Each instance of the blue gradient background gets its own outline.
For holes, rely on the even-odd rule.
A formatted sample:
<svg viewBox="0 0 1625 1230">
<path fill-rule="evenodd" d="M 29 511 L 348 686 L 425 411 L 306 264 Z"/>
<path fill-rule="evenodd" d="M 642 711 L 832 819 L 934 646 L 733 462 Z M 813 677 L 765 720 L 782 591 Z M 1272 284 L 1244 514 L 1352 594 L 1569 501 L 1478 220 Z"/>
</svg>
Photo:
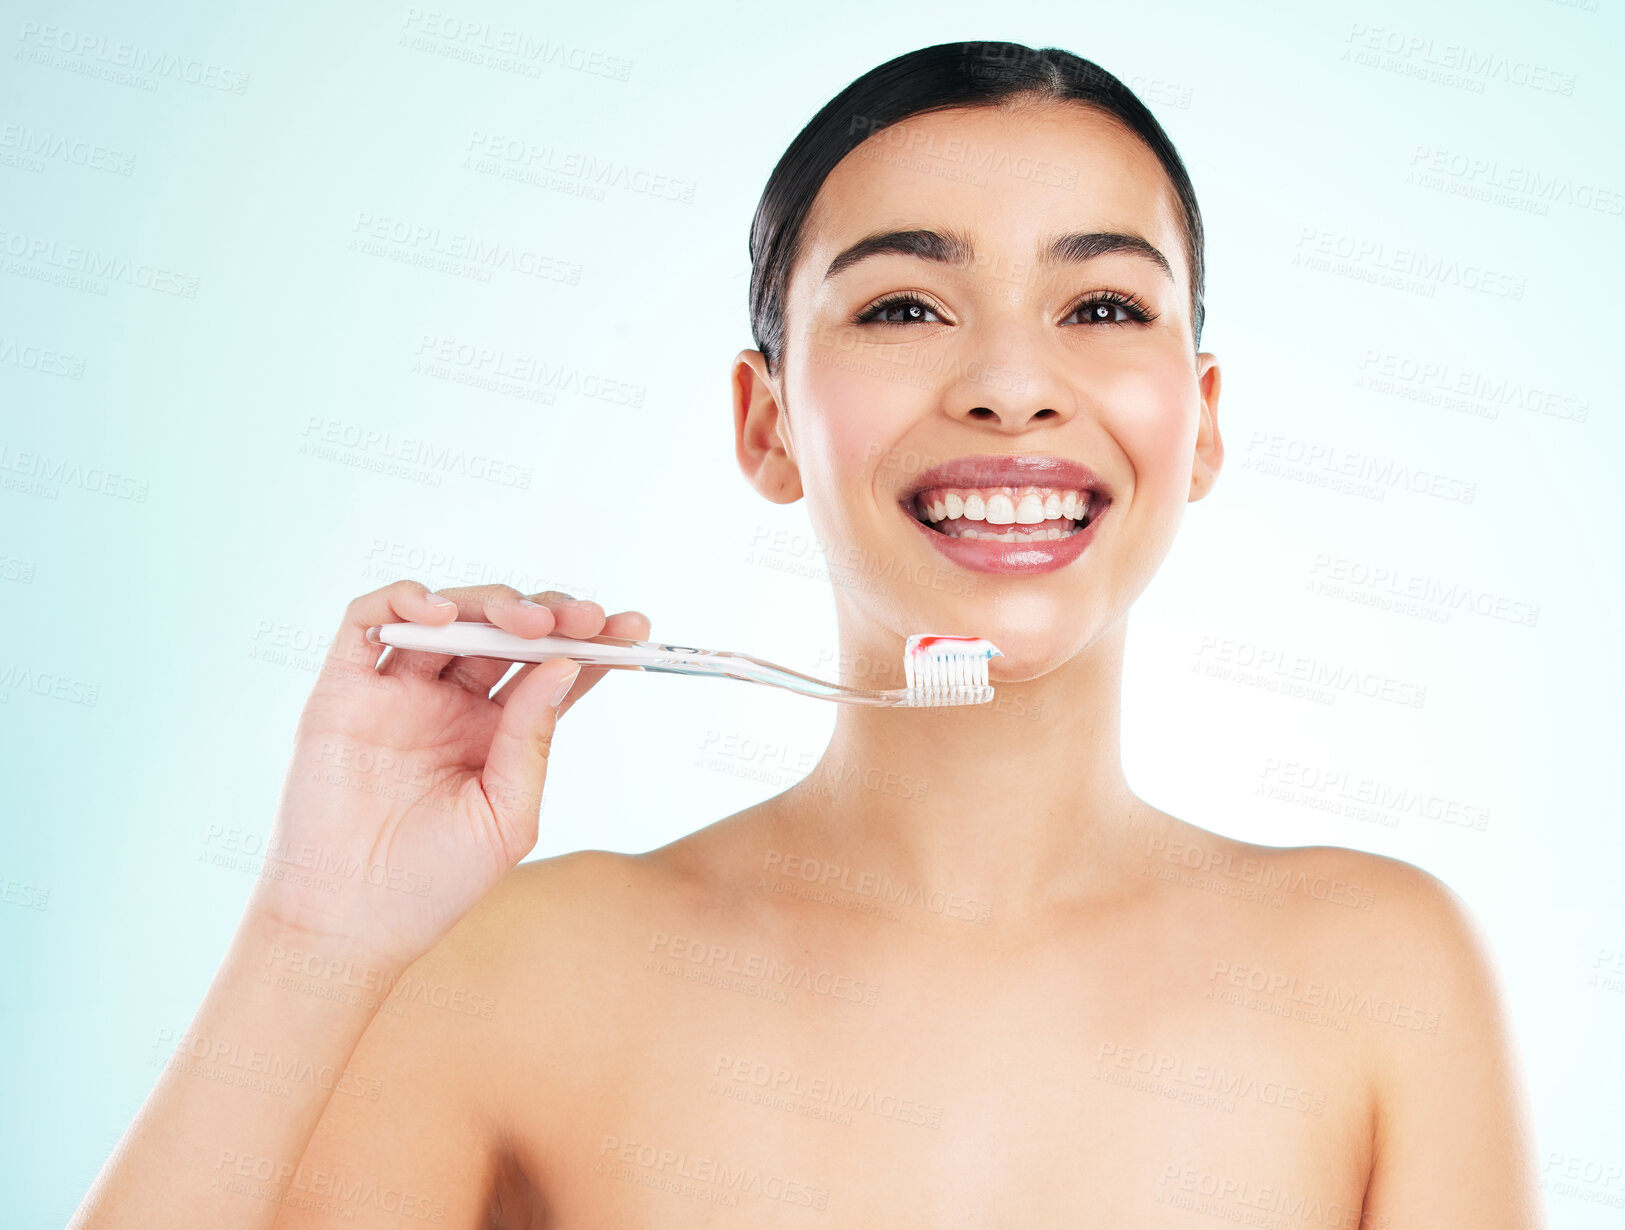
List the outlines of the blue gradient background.
<svg viewBox="0 0 1625 1230">
<path fill-rule="evenodd" d="M 1457 889 L 1484 924 L 1505 981 L 1530 1081 L 1554 1227 L 1618 1226 L 1625 1179 L 1559 1183 L 1565 1168 L 1625 1163 L 1625 922 L 1617 893 L 1625 846 L 1616 751 L 1621 687 L 1617 376 L 1625 205 L 1620 3 L 1063 6 L 958 2 L 888 8 L 844 2 L 795 11 L 720 4 L 557 8 L 459 0 L 456 6 L 0 4 L 0 712 L 7 777 L 0 855 L 5 1114 L 0 1220 L 20 1228 L 64 1223 L 151 1087 L 161 1031 L 184 1031 L 232 932 L 253 875 L 207 861 L 227 840 L 263 841 L 316 662 L 348 599 L 396 577 L 559 588 L 651 614 L 656 635 L 827 670 L 835 638 L 828 582 L 801 508 L 767 505 L 741 481 L 732 458 L 726 368 L 748 335 L 746 228 L 769 169 L 804 122 L 844 83 L 893 54 L 936 41 L 997 37 L 1076 50 L 1140 89 L 1188 162 L 1209 228 L 1207 348 L 1222 357 L 1227 470 L 1133 615 L 1123 731 L 1130 778 L 1147 799 L 1195 823 L 1256 842 L 1355 846 L 1418 863 Z M 771 691 L 694 680 L 612 677 L 562 723 L 536 858 L 583 847 L 644 851 L 783 788 L 823 745 L 833 712 Z M 1201 674 L 1205 639 L 1318 658 L 1426 689 L 1420 709 L 1344 694 L 1325 706 Z M 465 234 L 580 266 L 574 285 L 502 269 L 480 281 L 351 248 L 360 215 Z M 576 153 L 676 182 L 689 201 L 610 186 L 599 200 L 465 168 L 476 130 Z M 1440 623 L 1313 590 L 1338 557 L 1539 607 L 1533 627 L 1459 610 Z M 1257 468 L 1274 435 L 1475 483 L 1471 503 L 1395 489 L 1369 500 Z M 1521 299 L 1437 281 L 1428 295 L 1301 262 L 1322 237 L 1501 270 L 1525 287 Z M 1483 831 L 1410 813 L 1384 825 L 1318 806 L 1337 791 L 1268 798 L 1289 762 L 1489 811 Z M 574 372 L 550 406 L 443 378 L 418 367 L 426 339 L 451 339 Z M 598 71 L 534 62 L 528 73 L 456 57 L 418 10 L 602 57 Z M 248 77 L 242 93 L 151 72 L 132 83 L 91 75 L 98 52 L 46 47 L 45 25 Z M 1429 403 L 1426 380 L 1362 385 L 1384 357 L 1551 394 L 1581 422 L 1482 394 L 1466 410 Z M 417 439 L 503 462 L 508 483 L 424 465 L 383 472 L 378 447 L 306 448 L 329 431 Z M 108 278 L 87 289 L 59 283 L 39 241 L 195 278 L 195 298 Z M 1567 94 L 1512 80 L 1531 66 L 1573 78 Z M 1424 75 L 1464 49 L 1478 65 L 1444 81 Z M 588 392 L 619 380 L 642 405 Z"/>
</svg>

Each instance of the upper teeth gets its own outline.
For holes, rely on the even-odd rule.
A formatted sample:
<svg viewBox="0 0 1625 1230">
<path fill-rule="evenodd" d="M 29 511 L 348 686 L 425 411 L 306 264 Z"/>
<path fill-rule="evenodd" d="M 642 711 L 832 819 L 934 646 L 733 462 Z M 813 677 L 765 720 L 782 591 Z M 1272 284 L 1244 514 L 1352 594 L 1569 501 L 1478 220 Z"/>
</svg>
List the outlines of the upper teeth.
<svg viewBox="0 0 1625 1230">
<path fill-rule="evenodd" d="M 917 494 L 915 505 L 926 521 L 962 518 L 1002 525 L 1014 524 L 1035 525 L 1048 520 L 1063 518 L 1078 520 L 1087 516 L 1090 505 L 1090 492 L 1031 486 L 1004 486 L 985 488 L 942 488 L 925 490 Z"/>
</svg>

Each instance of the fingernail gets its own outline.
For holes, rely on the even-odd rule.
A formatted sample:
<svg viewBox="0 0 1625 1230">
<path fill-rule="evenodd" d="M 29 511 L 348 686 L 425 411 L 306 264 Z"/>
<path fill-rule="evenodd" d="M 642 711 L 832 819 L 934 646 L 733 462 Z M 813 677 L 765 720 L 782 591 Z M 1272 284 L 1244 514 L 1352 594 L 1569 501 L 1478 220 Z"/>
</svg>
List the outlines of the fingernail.
<svg viewBox="0 0 1625 1230">
<path fill-rule="evenodd" d="M 534 602 L 526 598 L 520 598 L 518 605 L 525 607 L 540 607 L 542 604 Z"/>
<path fill-rule="evenodd" d="M 580 666 L 578 662 L 556 685 L 550 700 L 551 707 L 557 708 L 565 698 L 580 672 Z"/>
<path fill-rule="evenodd" d="M 454 601 L 439 595 L 430 593 L 427 597 L 430 604 L 434 606 L 444 607 L 448 606 L 455 607 Z"/>
</svg>

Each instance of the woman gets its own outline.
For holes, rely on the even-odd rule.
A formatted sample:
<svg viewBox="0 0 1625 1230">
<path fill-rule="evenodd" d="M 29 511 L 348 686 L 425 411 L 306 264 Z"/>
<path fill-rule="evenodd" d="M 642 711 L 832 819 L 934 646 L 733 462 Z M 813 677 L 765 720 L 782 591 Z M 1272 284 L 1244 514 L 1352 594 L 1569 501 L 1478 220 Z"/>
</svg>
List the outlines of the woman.
<svg viewBox="0 0 1625 1230">
<path fill-rule="evenodd" d="M 1185 505 L 1210 491 L 1222 464 L 1217 360 L 1200 349 L 1203 233 L 1190 181 L 1160 126 L 1117 79 L 1068 53 L 997 43 L 929 47 L 884 64 L 844 89 L 799 135 L 771 176 L 751 233 L 754 348 L 736 358 L 732 379 L 737 460 L 756 491 L 781 504 L 803 498 L 835 572 L 845 679 L 895 687 L 905 637 L 923 631 L 985 636 L 996 644 L 994 705 L 940 710 L 842 708 L 823 760 L 798 787 L 638 857 L 589 850 L 529 864 L 554 721 L 603 674 L 558 661 L 523 668 L 492 697 L 504 663 L 380 650 L 363 635 L 376 622 L 486 620 L 525 636 L 650 635 L 644 615 L 493 586 L 431 593 L 405 579 L 352 602 L 300 723 L 276 837 L 288 865 L 363 869 L 330 884 L 311 874 L 263 876 L 199 1016 L 81 1210 L 78 1225 L 303 1226 L 428 1221 L 447 1226 L 1198 1224 L 1193 1212 L 1259 1225 L 1528 1227 L 1543 1224 L 1521 1079 L 1484 942 L 1458 897 L 1411 864 L 1343 849 L 1256 847 L 1201 830 L 1136 798 L 1121 770 L 1118 728 L 1126 613 L 1168 552 Z"/>
</svg>

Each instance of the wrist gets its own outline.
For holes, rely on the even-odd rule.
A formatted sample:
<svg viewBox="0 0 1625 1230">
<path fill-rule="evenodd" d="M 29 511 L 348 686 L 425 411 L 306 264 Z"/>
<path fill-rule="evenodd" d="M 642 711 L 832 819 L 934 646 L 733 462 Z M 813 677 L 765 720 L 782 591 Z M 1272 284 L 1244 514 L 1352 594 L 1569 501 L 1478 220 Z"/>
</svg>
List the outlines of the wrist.
<svg viewBox="0 0 1625 1230">
<path fill-rule="evenodd" d="M 265 980 L 293 978 L 307 982 L 315 980 L 388 994 L 388 988 L 419 954 L 393 953 L 350 936 L 338 935 L 293 920 L 262 903 L 251 901 L 241 920 L 234 943 L 235 954 L 250 967 L 269 977 Z"/>
</svg>

